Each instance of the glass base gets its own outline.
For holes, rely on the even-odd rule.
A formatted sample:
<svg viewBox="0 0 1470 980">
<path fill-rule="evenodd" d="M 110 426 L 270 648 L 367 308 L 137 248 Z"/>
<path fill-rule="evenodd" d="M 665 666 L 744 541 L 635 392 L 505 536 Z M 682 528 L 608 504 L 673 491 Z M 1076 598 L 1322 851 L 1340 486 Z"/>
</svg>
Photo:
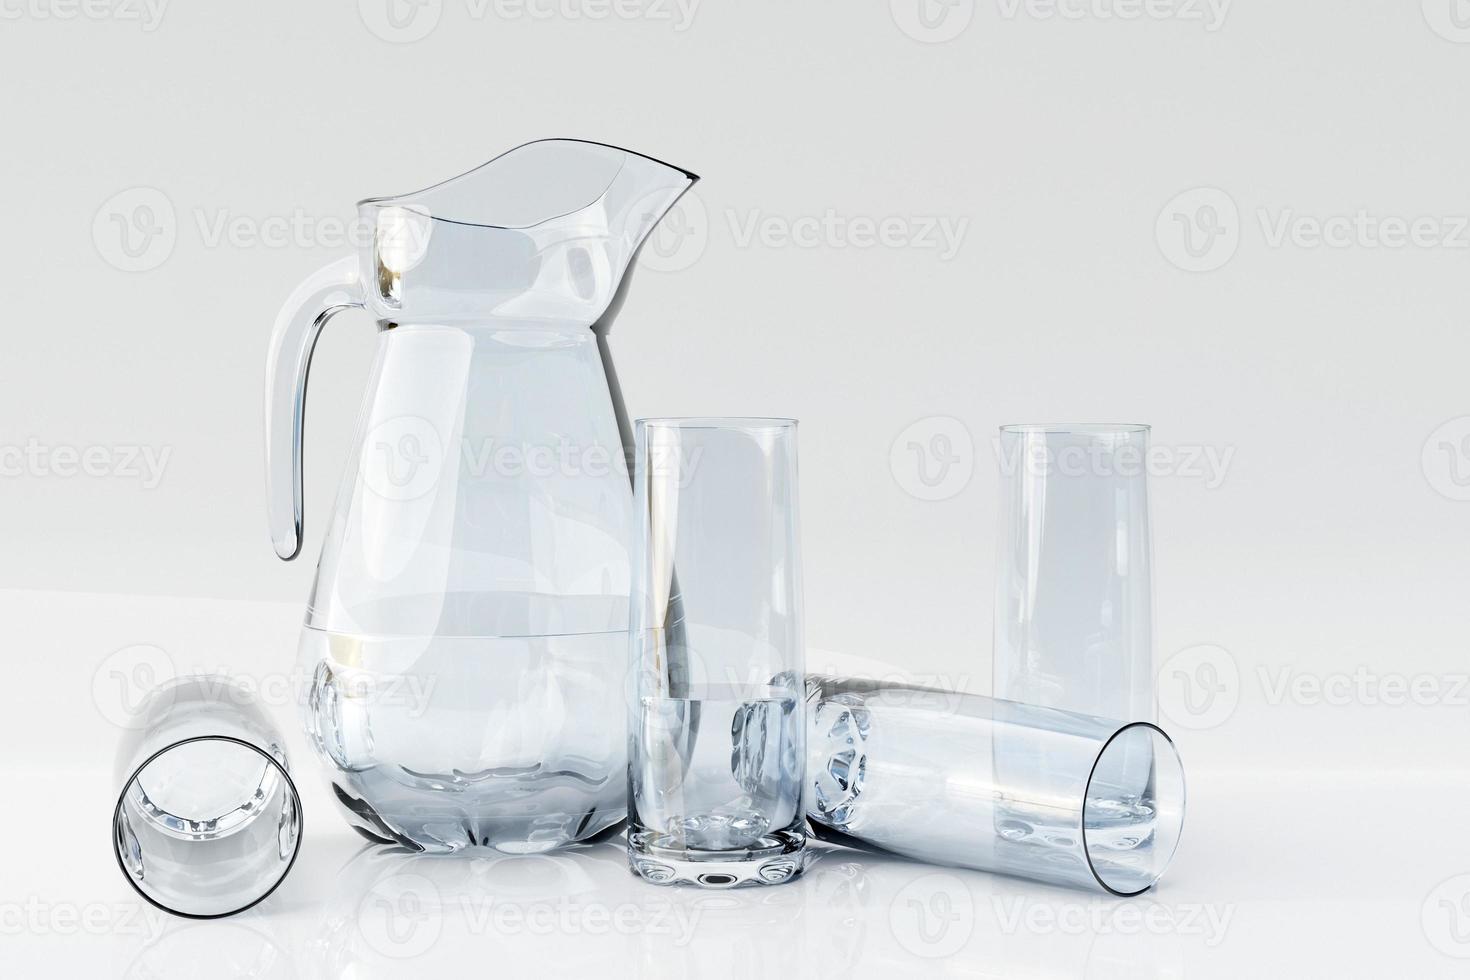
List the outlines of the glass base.
<svg viewBox="0 0 1470 980">
<path fill-rule="evenodd" d="M 807 837 L 803 831 L 778 831 L 764 836 L 750 847 L 717 851 L 700 850 L 677 846 L 665 846 L 659 841 L 668 837 L 649 831 L 630 830 L 628 837 L 628 856 L 630 869 L 645 880 L 657 884 L 691 884 L 712 888 L 730 888 L 748 885 L 766 885 L 779 884 L 797 877 L 803 870 Z"/>
</svg>

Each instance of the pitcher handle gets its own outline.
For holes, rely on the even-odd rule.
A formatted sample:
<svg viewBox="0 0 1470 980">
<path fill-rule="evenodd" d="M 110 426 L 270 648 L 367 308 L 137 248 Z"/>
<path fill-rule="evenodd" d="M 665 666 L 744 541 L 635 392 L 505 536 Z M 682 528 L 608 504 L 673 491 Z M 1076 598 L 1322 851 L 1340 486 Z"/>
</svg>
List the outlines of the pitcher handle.
<svg viewBox="0 0 1470 980">
<path fill-rule="evenodd" d="M 303 537 L 303 452 L 304 414 L 308 374 L 312 355 L 322 328 L 333 315 L 347 309 L 364 307 L 357 257 L 346 257 L 322 268 L 303 281 L 286 300 L 276 318 L 267 362 L 265 399 L 267 488 L 270 533 L 277 555 L 288 562 L 300 554 Z"/>
</svg>

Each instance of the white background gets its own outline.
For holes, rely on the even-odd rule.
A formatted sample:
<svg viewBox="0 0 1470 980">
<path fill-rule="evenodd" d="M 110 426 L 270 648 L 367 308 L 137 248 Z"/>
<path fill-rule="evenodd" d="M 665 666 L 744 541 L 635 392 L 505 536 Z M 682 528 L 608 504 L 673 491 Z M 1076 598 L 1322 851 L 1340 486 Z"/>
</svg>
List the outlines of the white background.
<svg viewBox="0 0 1470 980">
<path fill-rule="evenodd" d="M 1465 285 L 1470 253 L 1470 4 L 1460 0 L 1131 0 L 877 0 L 840 4 L 666 0 L 333 0 L 329 3 L 0 0 L 5 343 L 0 355 L 0 582 L 7 633 L 0 875 L 0 956 L 34 973 L 69 960 L 94 974 L 195 977 L 187 952 L 241 948 L 232 976 L 418 976 L 514 960 L 612 975 L 747 975 L 789 967 L 783 943 L 812 975 L 1095 976 L 1459 976 L 1470 956 L 1467 613 L 1470 451 Z M 318 349 L 308 414 L 306 559 L 279 564 L 264 531 L 261 390 L 268 331 L 279 303 L 305 274 L 339 255 L 356 198 L 413 190 L 545 135 L 604 140 L 672 161 L 705 177 L 646 253 L 611 341 L 631 414 L 776 414 L 800 418 L 808 635 L 815 662 L 866 663 L 984 693 L 989 687 L 996 467 L 991 434 L 1006 421 L 1148 421 L 1176 463 L 1152 481 L 1160 700 L 1190 772 L 1191 814 L 1175 868 L 1145 903 L 1164 925 L 1130 930 L 1082 895 L 839 853 L 799 884 L 709 910 L 687 946 L 651 929 L 603 940 L 562 926 L 550 937 L 488 927 L 456 910 L 408 965 L 382 953 L 356 907 L 385 870 L 360 857 L 327 802 L 315 799 L 302 866 L 250 920 L 140 932 L 121 921 L 138 904 L 112 867 L 105 836 L 118 694 L 108 683 L 162 653 L 169 670 L 223 669 L 268 686 L 293 670 L 295 632 L 376 338 L 366 318 L 338 317 Z M 568 892 L 556 874 L 577 875 L 592 904 L 692 904 L 629 880 L 614 860 L 561 858 L 484 878 L 526 882 L 525 903 Z M 445 905 L 486 895 L 468 864 L 424 873 Z M 1062 911 L 1063 925 L 1009 916 L 1014 900 Z M 101 910 L 100 925 L 66 927 L 70 914 Z M 1229 921 L 1216 937 L 1192 913 Z"/>
</svg>

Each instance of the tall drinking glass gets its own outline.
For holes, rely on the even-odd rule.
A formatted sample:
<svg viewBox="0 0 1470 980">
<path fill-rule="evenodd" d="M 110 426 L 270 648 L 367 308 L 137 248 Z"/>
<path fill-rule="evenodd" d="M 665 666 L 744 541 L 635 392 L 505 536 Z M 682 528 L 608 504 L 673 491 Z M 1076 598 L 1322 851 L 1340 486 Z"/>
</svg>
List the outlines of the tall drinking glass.
<svg viewBox="0 0 1470 980">
<path fill-rule="evenodd" d="M 1000 490 L 999 550 L 994 634 L 993 695 L 998 698 L 1125 721 L 1156 719 L 1153 671 L 1151 557 L 1147 485 L 1148 425 L 1067 424 L 1003 426 L 999 436 Z"/>
<path fill-rule="evenodd" d="M 811 731 L 805 808 L 818 836 L 866 844 L 925 861 L 1009 874 L 1127 897 L 1151 888 L 1171 862 L 1182 828 L 1186 792 L 1182 766 L 1171 739 L 1150 722 L 1125 723 L 1041 707 L 945 691 L 811 675 L 808 680 Z"/>
<path fill-rule="evenodd" d="M 154 688 L 143 702 L 117 755 L 116 778 L 121 791 L 113 812 L 113 841 L 118 865 L 131 885 L 150 903 L 169 912 L 189 918 L 217 918 L 245 910 L 268 896 L 284 879 L 295 860 L 301 839 L 302 811 L 278 731 L 246 688 L 222 676 L 189 676 Z"/>
<path fill-rule="evenodd" d="M 716 887 L 784 882 L 799 873 L 806 841 L 801 803 L 805 737 L 804 658 L 797 494 L 796 422 L 782 419 L 648 419 L 637 423 L 635 454 L 636 521 L 633 580 L 629 742 L 629 862 L 636 874 L 656 883 L 684 882 Z"/>
</svg>

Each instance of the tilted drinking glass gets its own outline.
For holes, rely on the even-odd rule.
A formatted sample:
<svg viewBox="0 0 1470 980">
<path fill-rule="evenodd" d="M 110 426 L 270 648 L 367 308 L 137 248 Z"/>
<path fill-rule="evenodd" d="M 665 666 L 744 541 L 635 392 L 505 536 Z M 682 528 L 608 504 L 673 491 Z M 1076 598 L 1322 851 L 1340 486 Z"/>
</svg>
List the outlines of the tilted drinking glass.
<svg viewBox="0 0 1470 980">
<path fill-rule="evenodd" d="M 113 812 L 113 843 L 118 865 L 132 886 L 150 903 L 171 913 L 190 918 L 216 918 L 240 912 L 265 899 L 283 881 L 295 861 L 302 833 L 302 807 L 288 769 L 282 738 L 248 689 L 223 676 L 192 676 L 173 680 L 150 691 L 140 706 L 116 755 L 116 779 L 121 791 Z"/>
<path fill-rule="evenodd" d="M 808 678 L 810 729 L 805 808 L 817 836 L 857 842 L 929 862 L 979 869 L 1129 897 L 1152 887 L 1171 861 L 1182 830 L 1185 801 L 1184 771 L 1171 739 L 1150 722 L 1124 723 L 1052 709 L 947 691 L 813 675 Z"/>
<path fill-rule="evenodd" d="M 797 504 L 796 422 L 782 419 L 653 419 L 637 423 L 635 470 L 636 521 L 629 712 L 629 861 L 634 872 L 655 883 L 685 882 L 714 887 L 781 883 L 799 874 L 806 837 L 800 802 L 804 752 L 804 658 Z"/>
</svg>

